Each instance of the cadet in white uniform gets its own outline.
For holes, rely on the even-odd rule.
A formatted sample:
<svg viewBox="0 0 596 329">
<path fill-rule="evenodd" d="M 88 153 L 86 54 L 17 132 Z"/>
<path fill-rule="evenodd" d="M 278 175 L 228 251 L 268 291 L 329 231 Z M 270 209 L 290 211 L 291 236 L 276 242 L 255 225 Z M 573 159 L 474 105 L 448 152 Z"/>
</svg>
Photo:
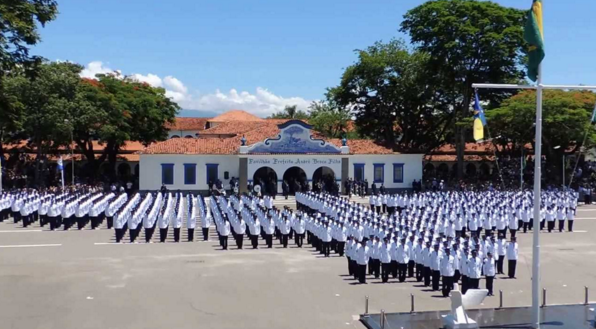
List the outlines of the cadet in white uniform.
<svg viewBox="0 0 596 329">
<path fill-rule="evenodd" d="M 189 214 L 187 219 L 188 241 L 193 243 L 194 239 L 194 233 L 196 225 L 196 205 L 194 195 L 193 197 L 190 193 L 187 197 L 187 203 L 189 210 Z"/>
</svg>

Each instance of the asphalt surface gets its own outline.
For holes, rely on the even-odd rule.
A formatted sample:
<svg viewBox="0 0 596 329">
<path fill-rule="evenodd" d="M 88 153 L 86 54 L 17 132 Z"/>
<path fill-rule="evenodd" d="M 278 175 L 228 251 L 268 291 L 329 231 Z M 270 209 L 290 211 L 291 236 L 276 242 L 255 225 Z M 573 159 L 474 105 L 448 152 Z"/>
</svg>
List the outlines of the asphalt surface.
<svg viewBox="0 0 596 329">
<path fill-rule="evenodd" d="M 417 282 L 396 283 L 392 279 L 387 285 L 369 277 L 368 285 L 359 285 L 347 275 L 346 259 L 338 257 L 324 258 L 311 249 L 283 248 L 276 242 L 273 249 L 266 249 L 261 240 L 260 250 L 237 250 L 232 242 L 228 251 L 221 251 L 214 234 L 210 242 L 174 243 L 171 234 L 166 243 L 115 244 L 113 230 L 49 231 L 36 225 L 25 229 L 9 220 L 0 224 L 0 328 L 37 329 L 128 328 L 297 328 L 365 328 L 358 320 L 358 314 L 363 313 L 365 296 L 370 296 L 370 312 L 404 312 L 410 310 L 410 293 L 415 296 L 415 310 L 449 310 L 449 300 L 440 297 L 440 293 L 428 291 Z M 584 286 L 592 286 L 596 301 L 596 238 L 596 206 L 580 206 L 573 233 L 541 233 L 542 286 L 547 288 L 547 304 L 584 303 Z M 495 282 L 495 290 L 503 290 L 504 306 L 526 306 L 531 304 L 531 233 L 519 234 L 520 251 L 517 278 L 512 280 L 499 277 Z M 482 307 L 497 307 L 500 299 L 496 296 L 488 298 Z M 278 205 L 292 205 L 293 201 L 278 201 Z M 200 230 L 194 234 L 200 241 Z"/>
</svg>

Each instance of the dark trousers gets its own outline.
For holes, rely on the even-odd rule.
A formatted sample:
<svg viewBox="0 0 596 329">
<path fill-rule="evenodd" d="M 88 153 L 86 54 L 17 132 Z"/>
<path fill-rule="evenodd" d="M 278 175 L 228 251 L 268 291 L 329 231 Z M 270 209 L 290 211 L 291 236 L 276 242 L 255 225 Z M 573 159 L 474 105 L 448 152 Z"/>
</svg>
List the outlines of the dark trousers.
<svg viewBox="0 0 596 329">
<path fill-rule="evenodd" d="M 98 228 L 97 227 L 99 223 L 99 218 L 96 216 L 90 216 L 91 226 L 92 229 Z"/>
<path fill-rule="evenodd" d="M 378 279 L 380 275 L 380 265 L 381 263 L 379 259 L 373 259 L 373 263 L 372 261 L 373 267 L 373 273 L 375 278 Z"/>
<path fill-rule="evenodd" d="M 459 270 L 455 270 L 455 273 L 453 277 L 453 283 L 457 283 L 459 280 L 461 276 L 460 272 Z"/>
<path fill-rule="evenodd" d="M 340 257 L 343 257 L 345 248 L 345 241 L 338 241 L 338 253 Z"/>
<path fill-rule="evenodd" d="M 415 262 L 412 260 L 411 259 L 408 263 L 408 277 L 412 278 L 413 276 L 414 278 L 414 272 Z"/>
<path fill-rule="evenodd" d="M 565 220 L 560 220 L 558 221 L 559 227 L 559 232 L 563 232 L 564 228 Z"/>
<path fill-rule="evenodd" d="M 486 289 L 488 290 L 488 294 L 491 295 L 493 295 L 493 286 L 494 276 L 486 276 Z"/>
<path fill-rule="evenodd" d="M 188 240 L 189 242 L 193 242 L 194 240 L 194 233 L 195 229 L 193 228 L 189 228 L 188 231 Z"/>
<path fill-rule="evenodd" d="M 515 237 L 516 235 L 517 230 L 515 229 L 510 229 L 509 232 L 510 230 L 511 237 Z"/>
<path fill-rule="evenodd" d="M 443 297 L 448 297 L 451 290 L 453 290 L 454 284 L 454 277 L 450 276 L 443 276 L 442 279 L 443 286 L 442 287 L 442 293 Z"/>
<path fill-rule="evenodd" d="M 523 225 L 523 232 L 526 233 L 527 233 L 528 228 L 532 229 L 530 227 L 530 222 L 524 222 Z"/>
<path fill-rule="evenodd" d="M 499 258 L 497 262 L 497 270 L 498 274 L 504 274 L 503 270 L 503 266 L 505 255 L 499 255 Z"/>
<path fill-rule="evenodd" d="M 302 248 L 305 234 L 304 233 L 300 234 L 297 234 L 296 232 L 296 243 L 299 248 Z"/>
<path fill-rule="evenodd" d="M 517 260 L 508 260 L 508 274 L 509 278 L 514 278 L 515 276 Z"/>
<path fill-rule="evenodd" d="M 392 261 L 391 264 L 391 268 L 392 276 L 393 278 L 397 278 L 398 274 L 398 265 L 397 261 Z"/>
<path fill-rule="evenodd" d="M 424 270 L 424 266 L 421 264 L 416 264 L 416 278 L 417 282 L 421 282 L 423 278 Z"/>
<path fill-rule="evenodd" d="M 464 275 L 462 275 L 462 286 L 461 290 L 462 294 L 465 294 L 467 291 L 469 287 L 469 277 Z"/>
<path fill-rule="evenodd" d="M 377 213 L 381 213 L 381 206 L 376 206 L 376 211 Z"/>
<path fill-rule="evenodd" d="M 441 271 L 433 270 L 432 273 L 432 289 L 433 291 L 437 291 L 439 290 L 440 272 Z"/>
<path fill-rule="evenodd" d="M 403 282 L 406 280 L 406 276 L 408 265 L 409 264 L 403 263 L 398 263 L 398 272 L 399 282 Z"/>
<path fill-rule="evenodd" d="M 424 267 L 424 283 L 425 287 L 426 287 L 430 286 L 431 282 L 431 271 L 430 267 Z"/>
<path fill-rule="evenodd" d="M 323 254 L 326 256 L 324 257 L 329 257 L 330 255 L 330 242 L 323 242 Z"/>
<path fill-rule="evenodd" d="M 152 237 L 154 228 L 146 228 L 144 229 L 145 233 L 145 242 L 148 243 L 150 242 Z"/>
<path fill-rule="evenodd" d="M 353 268 L 351 259 L 348 257 L 347 256 L 348 268 L 348 273 L 349 275 L 353 275 Z"/>
<path fill-rule="evenodd" d="M 244 234 L 237 234 L 235 238 L 238 250 L 239 249 L 243 249 L 243 246 Z"/>
<path fill-rule="evenodd" d="M 390 270 L 390 263 L 382 263 L 382 274 L 381 272 L 382 282 L 386 283 L 387 282 L 388 282 Z"/>
<path fill-rule="evenodd" d="M 209 235 L 209 229 L 208 227 L 206 228 L 202 228 L 203 240 L 204 241 L 208 241 Z"/>
<path fill-rule="evenodd" d="M 355 260 L 351 260 L 351 261 L 353 272 L 354 279 L 358 279 L 359 273 L 359 267 L 356 261 Z"/>
<path fill-rule="evenodd" d="M 174 228 L 174 240 L 175 242 L 179 242 L 180 240 L 180 228 Z"/>
<path fill-rule="evenodd" d="M 568 220 L 568 230 L 569 232 L 573 232 L 573 224 L 574 220 Z"/>
<path fill-rule="evenodd" d="M 50 230 L 55 230 L 58 226 L 59 228 L 58 222 L 58 218 L 60 217 L 48 217 L 48 221 L 50 225 Z"/>
<path fill-rule="evenodd" d="M 108 217 L 110 216 L 106 217 L 107 219 L 107 228 L 110 229 L 112 228 L 113 224 L 113 217 Z"/>
<path fill-rule="evenodd" d="M 506 229 L 502 229 L 504 230 L 498 230 L 498 235 L 504 236 L 502 237 L 506 239 L 506 235 L 507 233 Z"/>
<path fill-rule="evenodd" d="M 265 234 L 265 240 L 268 247 L 268 248 L 272 248 L 272 244 L 273 236 L 272 234 Z"/>
<path fill-rule="evenodd" d="M 555 226 L 555 221 L 548 221 L 547 224 L 547 229 L 549 233 L 551 233 Z"/>
<path fill-rule="evenodd" d="M 469 278 L 469 289 L 479 289 L 479 279 L 471 278 Z"/>
<path fill-rule="evenodd" d="M 284 248 L 287 248 L 288 246 L 288 242 L 289 234 L 282 234 L 282 236 L 281 241 Z"/>
<path fill-rule="evenodd" d="M 168 227 L 164 228 L 160 228 L 160 242 L 165 242 L 167 237 Z"/>
<path fill-rule="evenodd" d="M 360 283 L 366 283 L 366 265 L 362 265 L 358 264 L 358 279 Z"/>
<path fill-rule="evenodd" d="M 258 247 L 258 235 L 251 235 L 251 240 L 253 248 L 253 249 L 257 249 Z"/>
</svg>

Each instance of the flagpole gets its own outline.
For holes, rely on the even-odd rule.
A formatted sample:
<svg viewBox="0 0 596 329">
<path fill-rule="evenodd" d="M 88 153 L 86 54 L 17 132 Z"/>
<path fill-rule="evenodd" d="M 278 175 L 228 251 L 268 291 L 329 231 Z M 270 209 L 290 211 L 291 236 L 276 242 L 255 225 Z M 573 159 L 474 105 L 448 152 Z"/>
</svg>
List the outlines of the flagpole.
<svg viewBox="0 0 596 329">
<path fill-rule="evenodd" d="M 538 68 L 537 90 L 536 105 L 537 103 L 536 116 L 535 147 L 535 153 L 534 162 L 535 166 L 534 173 L 534 208 L 533 231 L 533 250 L 532 283 L 532 328 L 540 329 L 540 305 L 539 301 L 540 283 L 540 236 L 541 198 L 541 168 L 542 122 L 542 98 L 543 94 L 542 79 L 542 63 Z"/>
</svg>

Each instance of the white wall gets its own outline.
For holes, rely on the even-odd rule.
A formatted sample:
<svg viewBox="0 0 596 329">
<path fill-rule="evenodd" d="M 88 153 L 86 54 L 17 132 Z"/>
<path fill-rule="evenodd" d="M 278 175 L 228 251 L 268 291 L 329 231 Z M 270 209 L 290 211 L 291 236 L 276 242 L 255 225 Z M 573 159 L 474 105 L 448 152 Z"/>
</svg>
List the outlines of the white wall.
<svg viewBox="0 0 596 329">
<path fill-rule="evenodd" d="M 174 190 L 178 189 L 183 190 L 207 190 L 208 186 L 206 180 L 206 164 L 219 164 L 218 169 L 218 177 L 228 189 L 229 179 L 224 179 L 224 172 L 229 171 L 229 178 L 234 177 L 239 177 L 239 157 L 236 155 L 158 155 L 142 154 L 140 157 L 140 175 L 139 184 L 141 190 L 155 190 L 161 188 L 162 182 L 162 164 L 170 163 L 174 165 L 174 185 L 167 185 L 168 189 Z M 191 164 L 196 164 L 196 184 L 192 185 L 188 185 L 184 184 L 184 164 Z"/>
<path fill-rule="evenodd" d="M 374 181 L 374 163 L 384 163 L 384 181 L 383 183 L 386 188 L 411 188 L 413 180 L 418 180 L 422 179 L 423 168 L 422 164 L 423 154 L 391 154 L 389 155 L 354 155 L 350 156 L 349 173 L 349 177 L 354 177 L 354 164 L 360 163 L 365 165 L 364 166 L 365 177 L 371 186 Z M 403 163 L 403 183 L 393 183 L 393 163 Z M 377 183 L 377 187 L 380 187 L 380 183 Z"/>
<path fill-rule="evenodd" d="M 200 135 L 200 130 L 184 130 L 180 131 L 170 130 L 168 133 L 168 139 L 175 135 L 180 137 L 181 138 L 185 138 L 185 136 L 189 135 L 193 137 L 194 138 L 196 137 L 196 133 L 199 133 Z"/>
</svg>

